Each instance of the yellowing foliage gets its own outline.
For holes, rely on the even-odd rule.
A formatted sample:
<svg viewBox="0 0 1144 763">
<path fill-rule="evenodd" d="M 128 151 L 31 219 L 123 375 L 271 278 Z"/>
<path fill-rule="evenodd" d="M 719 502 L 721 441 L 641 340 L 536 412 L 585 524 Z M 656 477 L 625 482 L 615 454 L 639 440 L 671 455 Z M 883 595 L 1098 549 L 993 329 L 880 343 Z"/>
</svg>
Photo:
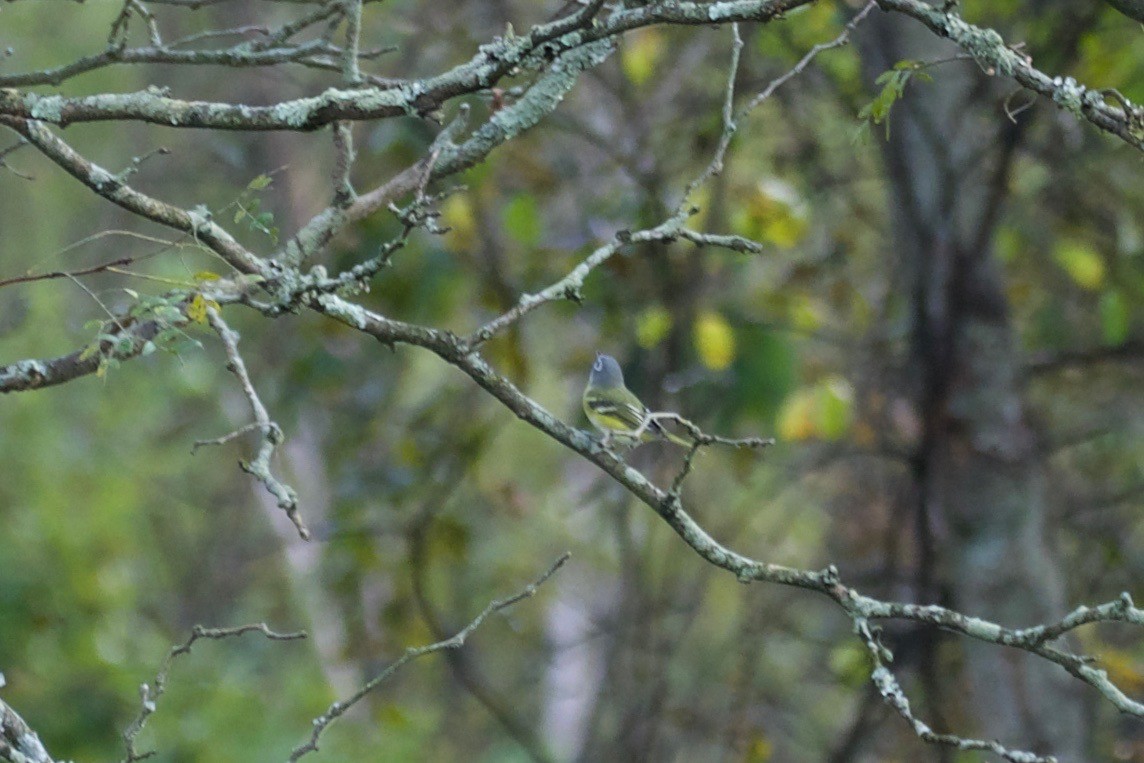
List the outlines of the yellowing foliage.
<svg viewBox="0 0 1144 763">
<path fill-rule="evenodd" d="M 443 237 L 446 246 L 453 251 L 471 249 L 477 238 L 477 226 L 475 212 L 470 198 L 466 194 L 458 193 L 449 197 L 441 206 L 441 224 L 450 228 L 450 232 Z"/>
<path fill-rule="evenodd" d="M 1107 671 L 1109 678 L 1118 686 L 1132 695 L 1140 694 L 1144 689 L 1144 665 L 1131 653 L 1122 649 L 1108 646 L 1097 649 L 1097 654 L 1100 667 Z"/>
<path fill-rule="evenodd" d="M 733 224 L 737 232 L 750 238 L 766 242 L 781 248 L 790 248 L 800 242 L 808 232 L 809 224 L 804 203 L 794 187 L 782 180 L 772 178 L 760 182 L 741 202 L 733 217 Z"/>
<path fill-rule="evenodd" d="M 853 388 L 847 380 L 839 376 L 829 376 L 810 386 L 797 390 L 788 397 L 779 411 L 777 425 L 779 435 L 783 440 L 794 441 L 813 439 L 836 440 L 845 436 L 850 430 L 854 419 L 853 404 Z"/>
<path fill-rule="evenodd" d="M 714 371 L 722 371 L 729 367 L 734 360 L 736 349 L 734 330 L 720 313 L 713 311 L 704 311 L 697 319 L 694 328 L 694 343 L 700 359 L 704 366 Z"/>
<path fill-rule="evenodd" d="M 814 398 L 809 389 L 802 389 L 794 392 L 785 400 L 779 412 L 777 423 L 777 430 L 779 438 L 786 441 L 799 441 L 809 439 L 815 435 L 814 408 Z"/>
<path fill-rule="evenodd" d="M 666 42 L 663 31 L 655 27 L 641 29 L 627 36 L 621 54 L 621 66 L 625 74 L 632 83 L 638 86 L 649 80 L 656 70 L 666 48 Z"/>
<path fill-rule="evenodd" d="M 1105 280 L 1106 271 L 1105 264 L 1100 254 L 1088 243 L 1067 240 L 1058 244 L 1053 253 L 1054 259 L 1066 272 L 1074 282 L 1083 288 L 1091 290 L 1099 289 Z"/>
<path fill-rule="evenodd" d="M 660 343 L 666 336 L 670 330 L 673 323 L 671 314 L 662 305 L 654 305 L 643 310 L 637 318 L 636 327 L 636 336 L 638 344 L 645 349 L 651 349 Z"/>
</svg>

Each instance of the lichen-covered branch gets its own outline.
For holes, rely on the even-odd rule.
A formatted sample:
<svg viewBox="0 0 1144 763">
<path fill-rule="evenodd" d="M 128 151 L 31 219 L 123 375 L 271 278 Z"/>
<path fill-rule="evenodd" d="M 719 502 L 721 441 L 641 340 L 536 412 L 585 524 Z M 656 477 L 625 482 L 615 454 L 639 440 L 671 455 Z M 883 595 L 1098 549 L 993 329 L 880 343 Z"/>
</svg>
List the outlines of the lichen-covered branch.
<svg viewBox="0 0 1144 763">
<path fill-rule="evenodd" d="M 678 489 L 661 489 L 586 432 L 572 428 L 523 393 L 512 382 L 496 373 L 476 350 L 470 349 L 464 339 L 443 331 L 392 320 L 334 295 L 321 295 L 313 307 L 385 344 L 406 343 L 426 348 L 466 374 L 521 419 L 593 463 L 658 514 L 702 559 L 735 575 L 742 583 L 765 582 L 811 590 L 832 599 L 852 621 L 883 619 L 905 620 L 952 631 L 982 642 L 1020 649 L 1052 661 L 1095 689 L 1121 711 L 1144 718 L 1144 705 L 1130 698 L 1111 682 L 1105 671 L 1091 665 L 1088 658 L 1051 647 L 1045 643 L 1082 624 L 1099 621 L 1144 624 L 1144 612 L 1126 603 L 1126 598 L 1092 609 L 1082 608 L 1055 626 L 1046 626 L 1045 630 L 1010 628 L 940 606 L 906 604 L 872 599 L 843 584 L 833 566 L 821 571 L 801 570 L 748 557 L 723 546 L 705 531 L 684 508 Z"/>
<path fill-rule="evenodd" d="M 0 89 L 0 114 L 61 125 L 92 121 L 141 121 L 173 127 L 252 131 L 263 130 L 313 130 L 339 120 L 375 120 L 407 115 L 424 115 L 439 109 L 448 99 L 489 89 L 515 68 L 542 69 L 571 51 L 604 43 L 610 47 L 621 33 L 658 23 L 698 25 L 739 21 L 769 21 L 812 0 L 739 0 L 714 4 L 681 2 L 620 10 L 599 21 L 590 13 L 574 13 L 575 23 L 562 19 L 533 28 L 528 35 L 500 37 L 485 46 L 470 60 L 434 77 L 395 85 L 343 89 L 330 88 L 318 95 L 265 106 L 182 100 L 157 90 L 72 97 L 21 92 L 12 88 Z"/>
<path fill-rule="evenodd" d="M 213 221 L 205 210 L 187 211 L 154 198 L 133 189 L 120 177 L 89 161 L 51 131 L 46 125 L 34 120 L 12 117 L 0 114 L 0 123 L 14 130 L 51 160 L 98 195 L 141 217 L 190 235 L 219 254 L 231 265 L 243 273 L 269 273 L 267 265 L 243 247 L 224 229 Z"/>
<path fill-rule="evenodd" d="M 190 321 L 184 317 L 172 323 L 153 320 L 134 321 L 126 318 L 118 319 L 110 329 L 106 339 L 99 340 L 94 349 L 90 346 L 55 358 L 21 360 L 0 367 L 0 394 L 25 391 L 58 385 L 95 373 L 109 360 L 122 361 L 138 357 L 146 351 L 148 343 L 154 339 L 165 326 L 180 328 Z"/>
<path fill-rule="evenodd" d="M 52 758 L 42 744 L 38 736 L 14 710 L 0 699 L 0 763 L 54 763 Z"/>
<path fill-rule="evenodd" d="M 222 340 L 228 360 L 227 367 L 239 380 L 244 394 L 250 405 L 262 437 L 262 441 L 255 459 L 249 462 L 240 462 L 242 469 L 256 478 L 276 500 L 278 507 L 284 511 L 295 527 L 302 540 L 310 539 L 310 533 L 300 516 L 296 491 L 273 475 L 270 466 L 270 460 L 285 436 L 277 423 L 270 419 L 268 411 L 255 390 L 237 346 L 239 335 L 224 321 L 216 308 L 207 307 L 207 317 L 211 326 Z"/>
<path fill-rule="evenodd" d="M 918 0 L 877 0 L 879 7 L 886 11 L 898 12 L 916 19 L 940 36 L 949 39 L 973 57 L 987 73 L 1011 77 L 1024 87 L 1049 99 L 1058 106 L 1089 122 L 1102 130 L 1118 137 L 1138 150 L 1144 151 L 1144 107 L 1133 103 L 1118 93 L 1088 88 L 1071 77 L 1051 76 L 1035 68 L 1029 55 L 1011 48 L 995 30 L 976 26 L 965 21 L 956 13 L 956 4 L 944 4 L 947 9 Z"/>
<path fill-rule="evenodd" d="M 872 681 L 885 702 L 899 714 L 911 727 L 919 738 L 928 743 L 965 751 L 981 751 L 990 752 L 1012 763 L 1057 763 L 1054 756 L 1041 756 L 1031 752 L 1009 749 L 997 741 L 966 738 L 952 734 L 938 733 L 913 713 L 910 702 L 896 677 L 887 665 L 893 657 L 889 650 L 880 643 L 876 630 L 865 619 L 857 618 L 854 629 L 867 646 L 874 666 L 871 675 Z"/>
</svg>

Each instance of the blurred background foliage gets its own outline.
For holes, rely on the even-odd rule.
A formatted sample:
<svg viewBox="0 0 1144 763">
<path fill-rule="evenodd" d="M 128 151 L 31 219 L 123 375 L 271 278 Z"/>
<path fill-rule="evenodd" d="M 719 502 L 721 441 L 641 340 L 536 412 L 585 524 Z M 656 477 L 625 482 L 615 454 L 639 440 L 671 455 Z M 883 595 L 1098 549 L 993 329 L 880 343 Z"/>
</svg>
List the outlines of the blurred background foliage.
<svg viewBox="0 0 1144 763">
<path fill-rule="evenodd" d="M 0 400 L 0 664 L 10 701 L 62 759 L 112 759 L 162 656 L 197 623 L 218 626 L 260 621 L 313 634 L 309 642 L 205 641 L 179 662 L 143 740 L 168 761 L 281 759 L 309 733 L 309 720 L 409 647 L 450 635 L 494 598 L 515 591 L 568 548 L 573 562 L 536 597 L 487 623 L 460 652 L 416 661 L 326 734 L 317 760 L 906 760 L 931 755 L 871 697 L 865 656 L 844 621 L 819 600 L 769 586 L 744 587 L 700 561 L 656 517 L 429 354 L 409 347 L 391 351 L 311 314 L 271 321 L 228 308 L 255 383 L 289 439 L 277 468 L 298 488 L 315 541 L 305 545 L 235 462 L 250 455 L 248 440 L 191 453 L 191 444 L 246 424 L 249 412 L 213 336 L 188 330 L 201 345 L 139 359 L 102 376 Z M 663 244 L 633 248 L 588 279 L 584 303 L 547 306 L 486 348 L 491 362 L 550 410 L 583 427 L 578 395 L 596 350 L 618 355 L 632 387 L 654 408 L 680 411 L 711 432 L 779 437 L 766 456 L 717 450 L 702 455 L 688 488 L 696 516 L 720 541 L 761 559 L 808 568 L 835 562 L 847 580 L 873 595 L 908 596 L 885 571 L 914 553 L 886 542 L 906 480 L 899 455 L 917 439 L 917 413 L 880 384 L 881 369 L 905 352 L 906 315 L 892 256 L 881 126 L 863 136 L 858 113 L 879 91 L 848 47 L 827 53 L 742 123 L 726 172 L 701 191 L 696 228 L 751 236 L 768 247 L 761 257 Z M 1015 161 L 994 246 L 1028 370 L 1026 388 L 1051 482 L 1050 531 L 1067 573 L 1069 602 L 1105 600 L 1141 579 L 1140 342 L 1144 289 L 1144 198 L 1139 155 L 1040 103 L 1023 117 L 1035 122 Z M 712 153 L 719 136 L 730 30 L 650 28 L 625 37 L 618 55 L 583 80 L 553 116 L 459 178 L 441 209 L 447 235 L 416 234 L 362 302 L 392 317 L 465 332 L 562 275 L 616 231 L 657 224 Z M 64 137 L 112 172 L 161 145 L 172 153 L 147 159 L 133 181 L 140 189 L 189 208 L 204 203 L 256 252 L 273 250 L 269 226 L 286 235 L 329 201 L 329 136 L 159 130 L 134 123 L 69 127 Z M 4 159 L 31 180 L 0 170 L 0 278 L 155 253 L 133 271 L 178 280 L 222 266 L 191 246 L 168 247 L 115 233 L 72 246 L 106 230 L 168 236 L 98 199 L 26 148 Z M 553 14 L 558 3 L 498 1 L 441 4 L 394 0 L 365 10 L 365 40 L 398 48 L 370 67 L 382 76 L 425 76 L 462 60 L 511 22 L 518 31 Z M 179 97 L 262 103 L 316 92 L 338 80 L 298 68 L 239 70 L 117 66 L 70 80 L 58 90 L 72 95 L 170 84 Z M 103 311 L 78 285 L 64 279 L 0 288 L 0 362 L 66 353 L 92 340 L 84 325 Z M 0 8 L 3 72 L 55 66 L 99 49 L 119 4 L 23 3 Z M 748 97 L 840 30 L 854 8 L 823 1 L 764 28 L 748 27 L 740 89 Z M 1068 68 L 1049 69 L 1144 100 L 1144 54 L 1138 25 L 1095 3 Z M 355 125 L 358 188 L 370 187 L 424 154 L 436 129 L 413 119 Z M 193 10 L 153 7 L 168 37 L 232 25 L 281 23 L 295 13 L 290 3 L 228 4 Z M 966 16 L 1028 43 L 1037 62 L 1054 60 L 1050 26 L 1021 3 L 964 2 Z M 1144 652 L 1121 631 L 1098 629 L 1086 644 L 1130 690 L 1144 686 Z M 326 259 L 329 268 L 349 267 L 401 232 L 392 215 L 377 214 L 338 239 Z M 1142 760 L 1131 730 L 1093 701 L 1091 734 L 1116 758 Z M 112 310 L 165 284 L 104 273 L 83 281 Z M 631 458 L 662 485 L 680 465 L 680 452 L 655 443 Z M 939 88 L 951 61 L 905 89 Z M 472 100 L 476 120 L 494 104 Z"/>
</svg>

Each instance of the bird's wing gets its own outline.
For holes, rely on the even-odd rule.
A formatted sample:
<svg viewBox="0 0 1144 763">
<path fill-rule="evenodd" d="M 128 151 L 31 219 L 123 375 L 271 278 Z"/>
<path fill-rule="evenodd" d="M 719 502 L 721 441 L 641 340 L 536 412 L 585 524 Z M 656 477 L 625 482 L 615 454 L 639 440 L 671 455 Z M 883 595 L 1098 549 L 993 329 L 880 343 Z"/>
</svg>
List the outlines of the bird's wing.
<svg viewBox="0 0 1144 763">
<path fill-rule="evenodd" d="M 621 421 L 629 430 L 636 430 L 642 425 L 647 415 L 647 408 L 641 404 L 636 403 L 591 397 L 585 401 L 585 405 L 590 411 L 598 416 L 612 418 Z M 655 431 L 659 425 L 654 422 L 647 429 Z"/>
</svg>

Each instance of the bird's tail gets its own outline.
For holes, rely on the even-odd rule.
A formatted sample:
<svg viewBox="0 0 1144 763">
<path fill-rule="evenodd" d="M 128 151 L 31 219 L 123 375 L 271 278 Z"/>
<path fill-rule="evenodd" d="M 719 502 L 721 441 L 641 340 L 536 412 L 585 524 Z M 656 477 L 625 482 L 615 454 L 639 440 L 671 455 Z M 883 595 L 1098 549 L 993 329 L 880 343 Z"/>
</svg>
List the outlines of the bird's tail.
<svg viewBox="0 0 1144 763">
<path fill-rule="evenodd" d="M 659 440 L 666 440 L 686 449 L 692 448 L 694 444 L 694 440 L 690 437 L 677 435 L 669 431 L 657 421 L 652 421 L 644 436 L 644 441 Z"/>
</svg>

